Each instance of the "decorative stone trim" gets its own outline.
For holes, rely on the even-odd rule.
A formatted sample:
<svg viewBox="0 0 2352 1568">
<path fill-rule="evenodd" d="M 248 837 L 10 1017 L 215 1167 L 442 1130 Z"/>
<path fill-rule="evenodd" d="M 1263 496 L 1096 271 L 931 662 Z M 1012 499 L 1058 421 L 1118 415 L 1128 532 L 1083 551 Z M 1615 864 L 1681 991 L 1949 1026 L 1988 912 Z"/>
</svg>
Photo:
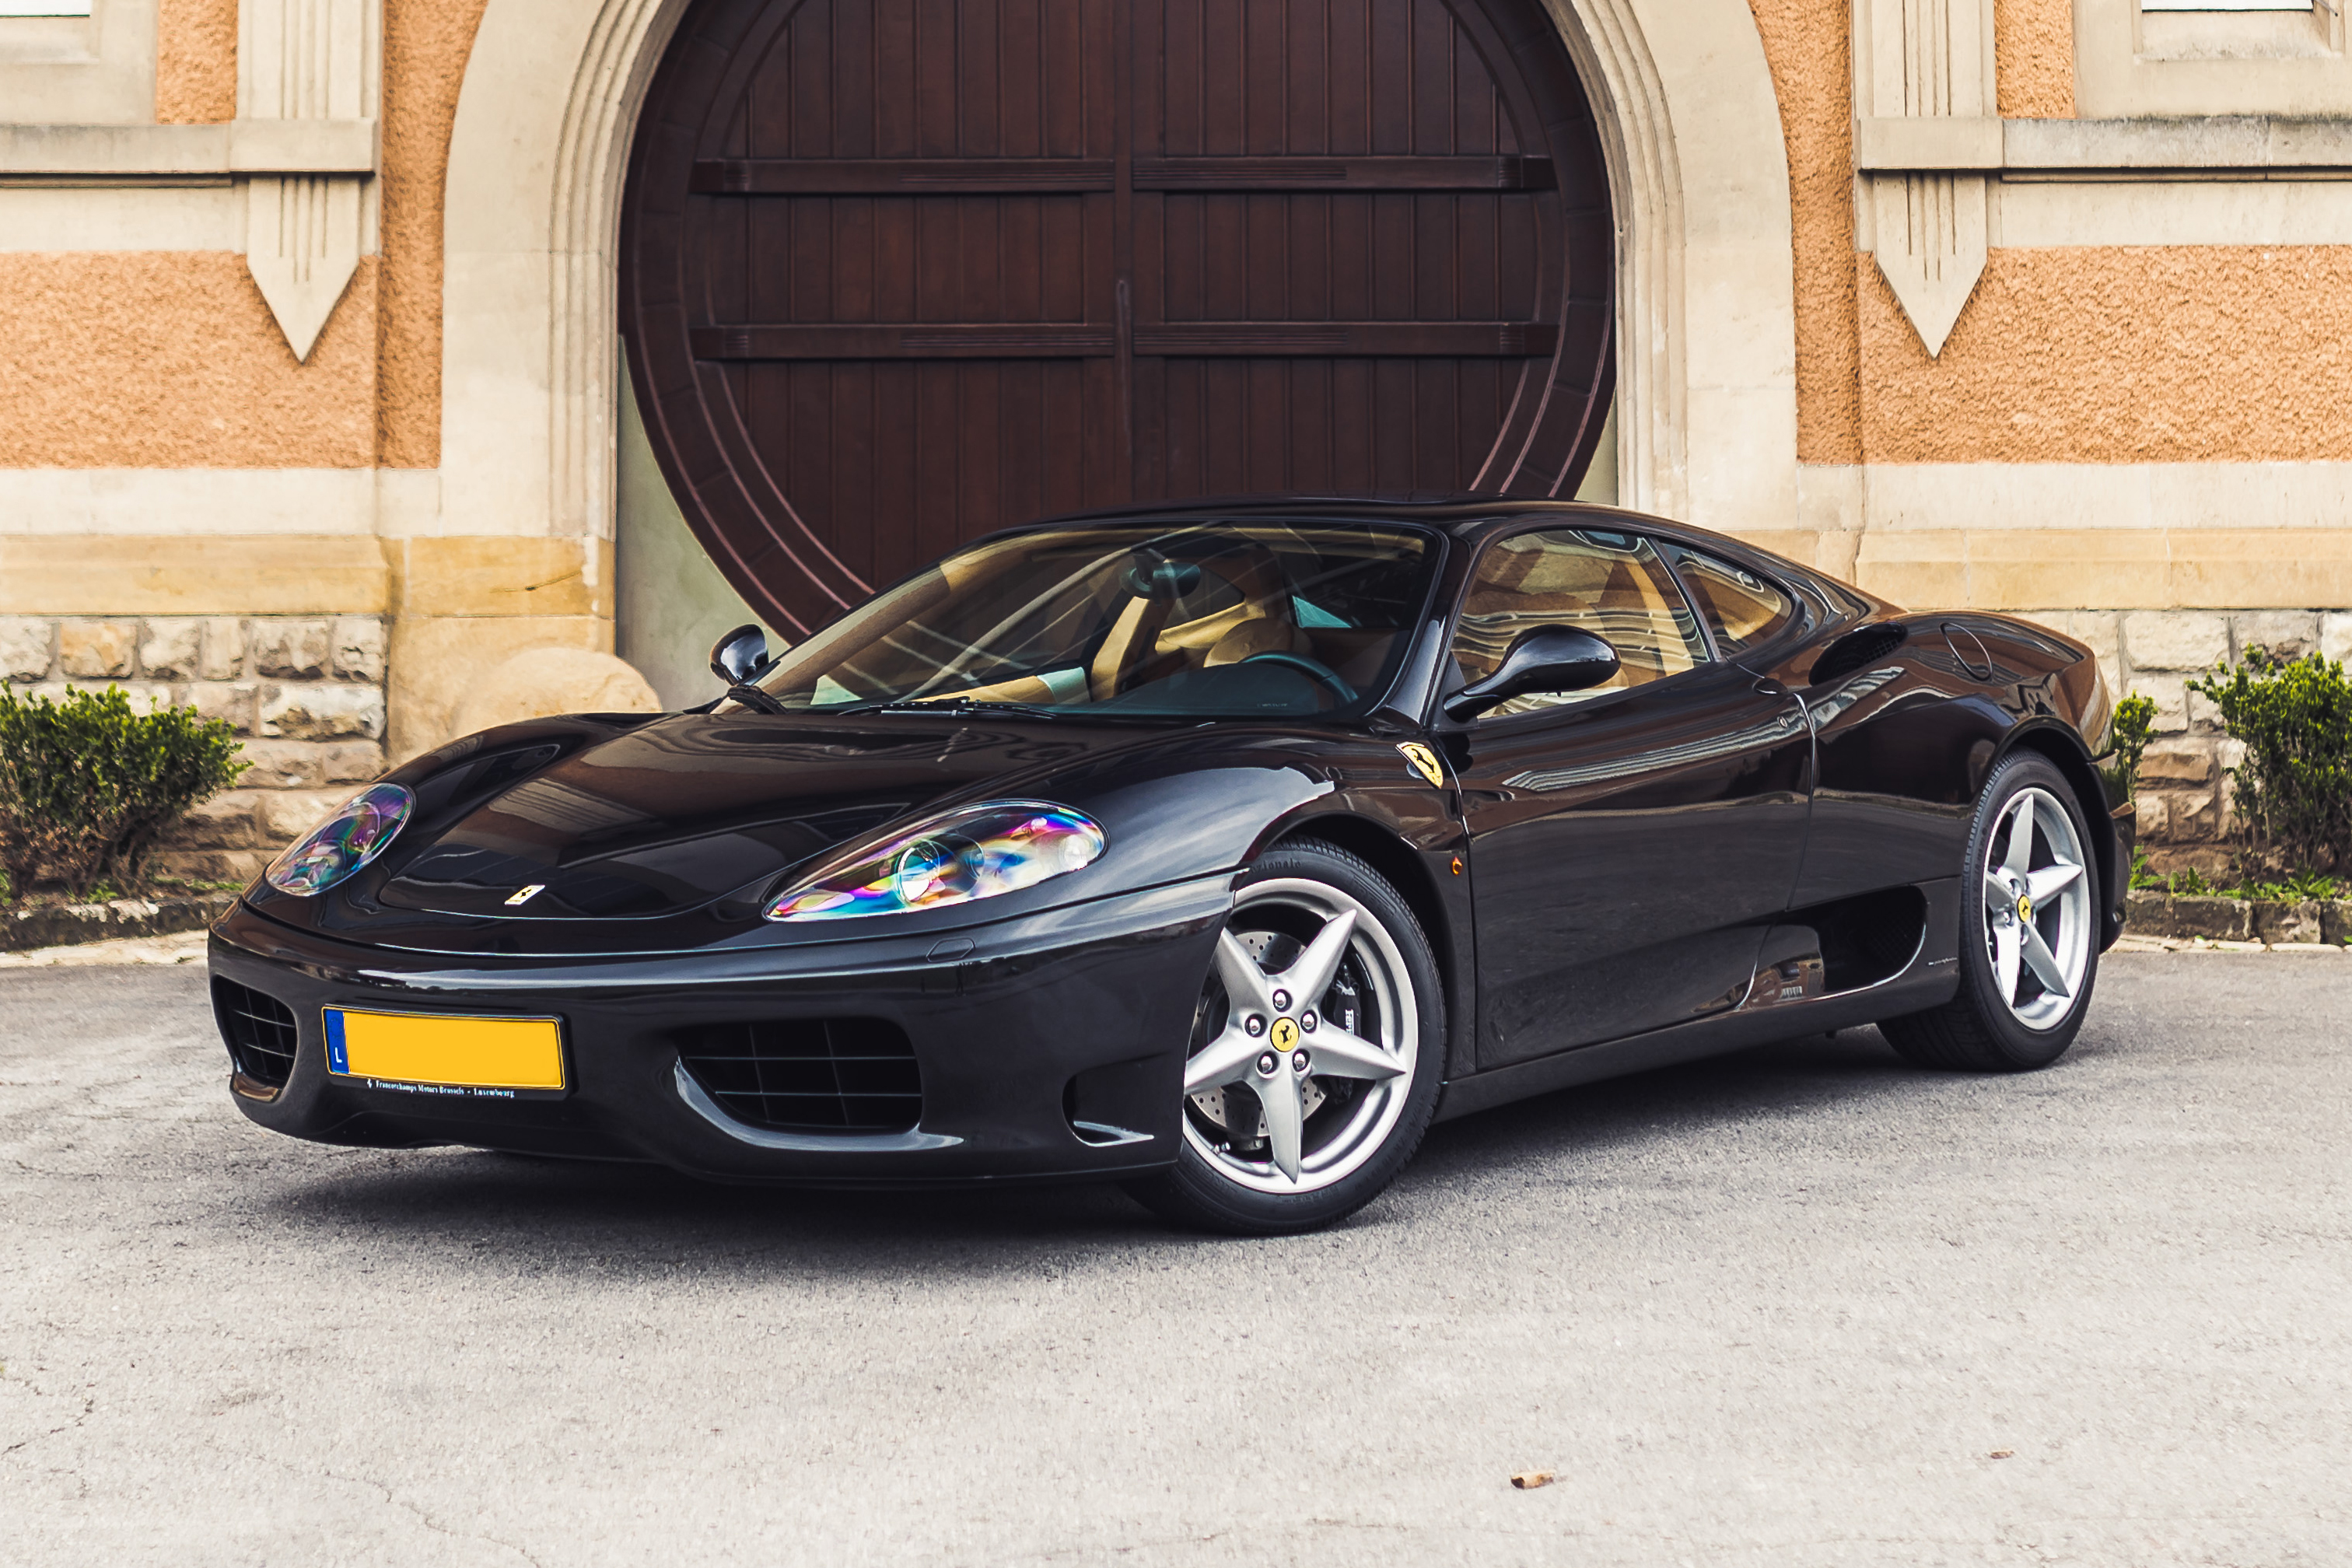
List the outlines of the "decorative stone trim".
<svg viewBox="0 0 2352 1568">
<path fill-rule="evenodd" d="M 1932 119 L 1881 116 L 1858 120 L 1854 147 L 1856 170 L 1870 174 L 1937 170 L 2021 173 L 2041 176 L 2177 178 L 2200 173 L 2242 179 L 2251 171 L 2305 174 L 2339 173 L 2352 166 L 2352 120 L 2237 116 L 2188 120 L 2137 119 L 2070 120 L 1967 118 L 1956 115 Z"/>
<path fill-rule="evenodd" d="M 373 121 L 377 109 L 381 17 L 377 0 L 243 0 L 239 12 L 239 111 L 250 122 Z M 273 174 L 247 181 L 247 266 L 299 362 L 305 361 L 358 267 L 368 227 L 362 177 L 335 174 Z"/>
<path fill-rule="evenodd" d="M 209 124 L 101 126 L 57 124 L 0 124 L 0 177 L 99 181 L 217 177 L 232 175 L 373 175 L 379 167 L 379 126 L 373 118 L 321 119 L 272 117 Z"/>
<path fill-rule="evenodd" d="M 1862 0 L 1854 5 L 1853 88 L 1857 154 L 1894 165 L 1891 172 L 1867 174 L 1859 183 L 1878 265 L 1932 358 L 1937 355 L 1983 271 L 1988 255 L 1987 181 L 1980 170 L 2002 141 L 1995 89 L 1993 0 Z"/>
</svg>

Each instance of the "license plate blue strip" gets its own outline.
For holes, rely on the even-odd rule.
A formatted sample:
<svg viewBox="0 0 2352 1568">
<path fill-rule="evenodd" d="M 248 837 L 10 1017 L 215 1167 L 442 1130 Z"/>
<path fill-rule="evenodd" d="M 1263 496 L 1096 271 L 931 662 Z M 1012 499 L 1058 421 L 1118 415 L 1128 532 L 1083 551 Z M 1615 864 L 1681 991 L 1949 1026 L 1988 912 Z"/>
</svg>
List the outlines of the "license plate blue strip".
<svg viewBox="0 0 2352 1568">
<path fill-rule="evenodd" d="M 331 1071 L 338 1075 L 349 1073 L 342 1009 L 328 1008 L 323 1013 L 326 1047 Z"/>
</svg>

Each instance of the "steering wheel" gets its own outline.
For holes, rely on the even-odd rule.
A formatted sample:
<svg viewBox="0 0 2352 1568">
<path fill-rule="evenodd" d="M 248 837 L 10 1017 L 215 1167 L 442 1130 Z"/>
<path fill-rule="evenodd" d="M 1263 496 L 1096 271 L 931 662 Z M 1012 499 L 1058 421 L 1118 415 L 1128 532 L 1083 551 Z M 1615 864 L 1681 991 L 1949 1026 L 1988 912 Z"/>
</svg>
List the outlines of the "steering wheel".
<svg viewBox="0 0 2352 1568">
<path fill-rule="evenodd" d="M 1339 706 L 1345 706 L 1359 700 L 1359 693 L 1335 671 L 1314 658 L 1287 651 L 1274 650 L 1250 655 L 1240 663 L 1267 662 L 1296 669 L 1307 675 L 1332 692 Z"/>
</svg>

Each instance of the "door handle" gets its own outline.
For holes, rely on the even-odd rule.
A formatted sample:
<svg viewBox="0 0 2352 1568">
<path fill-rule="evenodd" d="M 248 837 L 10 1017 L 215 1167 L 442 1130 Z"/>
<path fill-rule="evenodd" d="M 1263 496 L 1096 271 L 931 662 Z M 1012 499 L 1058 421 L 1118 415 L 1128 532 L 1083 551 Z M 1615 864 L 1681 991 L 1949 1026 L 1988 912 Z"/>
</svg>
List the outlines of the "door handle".
<svg viewBox="0 0 2352 1568">
<path fill-rule="evenodd" d="M 1761 677 L 1753 681 L 1753 689 L 1759 693 L 1769 697 L 1784 698 L 1793 695 L 1790 688 L 1779 681 L 1768 677 Z"/>
</svg>

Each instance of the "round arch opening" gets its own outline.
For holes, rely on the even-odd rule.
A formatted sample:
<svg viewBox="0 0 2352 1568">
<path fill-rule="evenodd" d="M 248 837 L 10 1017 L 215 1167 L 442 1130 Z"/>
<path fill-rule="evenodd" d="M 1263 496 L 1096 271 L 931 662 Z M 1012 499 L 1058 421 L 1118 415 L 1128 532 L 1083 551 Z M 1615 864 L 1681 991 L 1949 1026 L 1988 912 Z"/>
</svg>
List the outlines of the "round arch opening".
<svg viewBox="0 0 2352 1568">
<path fill-rule="evenodd" d="M 753 612 L 793 637 L 961 541 L 1035 516 L 1108 504 L 1263 491 L 1572 494 L 1600 445 L 1612 387 L 1614 234 L 1596 127 L 1554 22 L 1531 0 L 692 0 L 653 76 L 632 149 L 621 218 L 620 321 L 646 442 L 696 540 Z"/>
</svg>

